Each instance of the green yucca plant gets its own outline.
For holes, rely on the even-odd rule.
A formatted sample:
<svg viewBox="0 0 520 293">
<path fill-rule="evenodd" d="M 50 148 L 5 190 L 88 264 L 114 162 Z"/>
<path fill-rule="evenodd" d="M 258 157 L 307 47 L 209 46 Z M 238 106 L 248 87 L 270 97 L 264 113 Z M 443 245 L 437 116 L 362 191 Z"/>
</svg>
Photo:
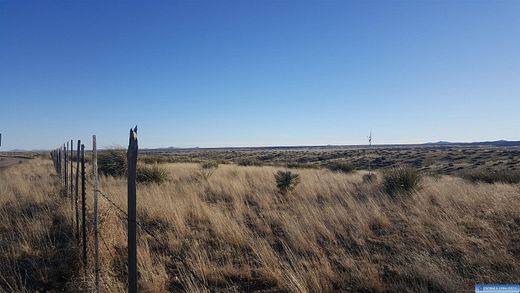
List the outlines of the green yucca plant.
<svg viewBox="0 0 520 293">
<path fill-rule="evenodd" d="M 388 195 L 393 196 L 402 193 L 410 193 L 414 191 L 419 190 L 421 187 L 422 176 L 416 169 L 408 167 L 396 167 L 398 168 L 393 168 L 384 172 L 383 181 L 383 186 L 384 190 Z"/>
<path fill-rule="evenodd" d="M 278 190 L 280 194 L 284 195 L 293 191 L 296 186 L 300 183 L 300 178 L 299 174 L 294 173 L 290 171 L 278 171 L 274 176 L 276 181 Z"/>
<path fill-rule="evenodd" d="M 136 181 L 142 183 L 155 183 L 159 184 L 162 183 L 168 179 L 168 176 L 166 171 L 162 168 L 157 165 L 152 165 L 154 166 L 140 166 L 137 168 Z"/>
<path fill-rule="evenodd" d="M 114 177 L 123 176 L 126 174 L 127 166 L 127 159 L 125 150 L 115 149 L 110 149 L 105 151 L 99 152 L 98 157 L 98 172 L 106 176 L 112 176 Z"/>
</svg>

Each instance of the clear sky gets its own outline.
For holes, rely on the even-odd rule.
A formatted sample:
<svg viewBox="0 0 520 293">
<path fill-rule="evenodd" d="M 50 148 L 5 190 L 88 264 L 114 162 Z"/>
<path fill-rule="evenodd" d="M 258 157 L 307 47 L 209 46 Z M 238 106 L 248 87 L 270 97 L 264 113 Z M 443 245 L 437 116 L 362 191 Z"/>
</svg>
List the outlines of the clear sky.
<svg viewBox="0 0 520 293">
<path fill-rule="evenodd" d="M 141 147 L 232 146 L 363 144 L 372 128 L 375 143 L 412 143 L 445 140 L 453 141 L 520 140 L 520 1 L 291 1 L 287 0 L 215 1 L 48 1 L 0 0 L 0 130 L 3 134 L 2 150 L 51 148 L 69 139 L 83 138 L 90 144 L 90 134 L 97 134 L 100 146 L 126 145 L 129 127 L 138 124 Z"/>
</svg>

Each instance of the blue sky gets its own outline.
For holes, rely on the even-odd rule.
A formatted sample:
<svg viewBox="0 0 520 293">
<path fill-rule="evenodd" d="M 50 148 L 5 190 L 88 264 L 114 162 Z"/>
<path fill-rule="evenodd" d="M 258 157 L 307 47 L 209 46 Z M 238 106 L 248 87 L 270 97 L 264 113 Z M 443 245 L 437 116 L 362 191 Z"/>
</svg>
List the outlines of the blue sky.
<svg viewBox="0 0 520 293">
<path fill-rule="evenodd" d="M 520 1 L 170 1 L 0 1 L 0 130 L 3 134 L 2 150 L 51 148 L 68 139 L 82 138 L 90 142 L 90 134 L 97 134 L 100 146 L 126 145 L 129 127 L 138 124 L 141 147 L 232 146 L 363 144 L 372 128 L 375 143 L 413 143 L 443 140 L 472 141 L 501 139 L 520 140 Z"/>
</svg>

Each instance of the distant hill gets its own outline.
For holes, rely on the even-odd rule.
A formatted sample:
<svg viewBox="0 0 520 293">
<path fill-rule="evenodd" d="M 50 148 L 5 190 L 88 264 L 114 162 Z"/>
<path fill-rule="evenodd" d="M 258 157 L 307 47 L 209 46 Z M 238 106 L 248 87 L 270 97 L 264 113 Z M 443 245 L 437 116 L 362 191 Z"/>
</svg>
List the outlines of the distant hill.
<svg viewBox="0 0 520 293">
<path fill-rule="evenodd" d="M 456 142 L 440 141 L 432 143 L 426 143 L 425 145 L 455 145 L 476 146 L 495 146 L 499 147 L 510 146 L 520 146 L 520 141 L 516 141 L 498 140 L 499 141 L 495 141 L 473 142 Z"/>
</svg>

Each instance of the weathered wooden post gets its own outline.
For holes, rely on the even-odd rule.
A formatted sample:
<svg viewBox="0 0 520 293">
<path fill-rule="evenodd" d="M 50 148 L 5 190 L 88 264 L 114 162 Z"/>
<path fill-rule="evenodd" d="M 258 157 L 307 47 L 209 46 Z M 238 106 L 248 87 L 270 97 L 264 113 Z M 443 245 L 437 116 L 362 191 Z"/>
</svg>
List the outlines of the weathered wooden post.
<svg viewBox="0 0 520 293">
<path fill-rule="evenodd" d="M 128 173 L 128 182 L 127 180 L 128 188 L 128 261 L 128 292 L 133 293 L 137 293 L 137 251 L 136 222 L 136 168 L 138 152 L 137 125 L 134 129 L 130 129 L 129 145 L 127 153 Z"/>
<path fill-rule="evenodd" d="M 75 232 L 76 240 L 77 244 L 79 245 L 80 240 L 79 239 L 79 208 L 78 204 L 79 200 L 79 183 L 80 163 L 80 152 L 81 142 L 79 139 L 77 142 L 76 168 L 76 172 L 75 197 L 75 208 L 76 228 L 76 234 Z"/>
<path fill-rule="evenodd" d="M 87 270 L 87 241 L 86 218 L 86 200 L 85 179 L 86 181 L 85 174 L 85 155 L 84 146 L 82 143 L 81 148 L 81 171 L 82 199 L 82 242 L 83 254 L 82 252 L 83 259 L 83 263 L 85 274 Z"/>
<path fill-rule="evenodd" d="M 98 175 L 97 156 L 96 135 L 93 135 L 92 139 L 93 147 L 93 158 L 94 192 L 94 228 L 95 232 L 94 236 L 95 256 L 95 282 L 96 292 L 100 293 L 100 279 L 99 256 L 99 238 L 98 215 Z"/>
</svg>

